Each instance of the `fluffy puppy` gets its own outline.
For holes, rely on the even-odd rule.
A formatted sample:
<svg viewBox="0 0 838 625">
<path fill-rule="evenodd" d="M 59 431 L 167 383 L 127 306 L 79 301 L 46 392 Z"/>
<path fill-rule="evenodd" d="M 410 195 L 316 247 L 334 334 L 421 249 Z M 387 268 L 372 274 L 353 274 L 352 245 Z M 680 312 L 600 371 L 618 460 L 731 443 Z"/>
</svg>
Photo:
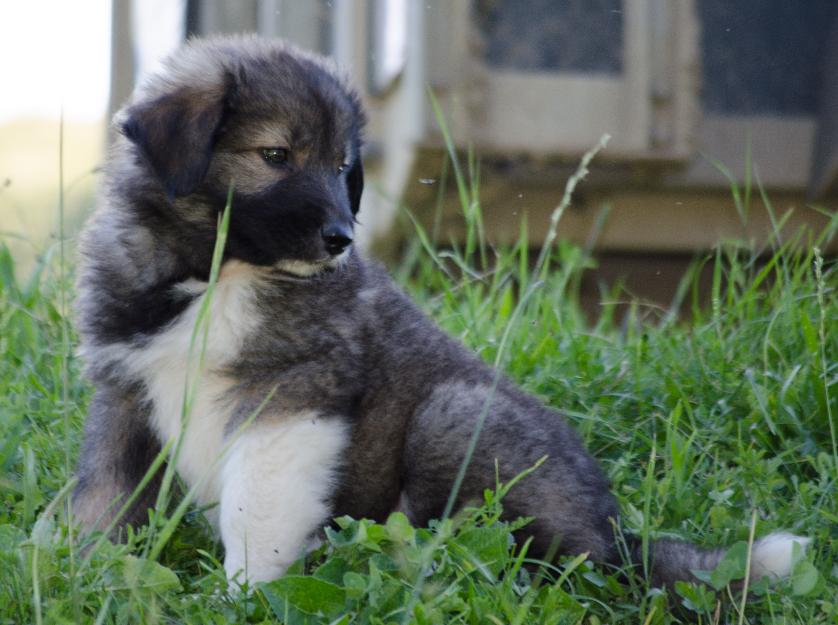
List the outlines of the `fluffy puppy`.
<svg viewBox="0 0 838 625">
<path fill-rule="evenodd" d="M 429 321 L 377 265 L 361 258 L 353 246 L 353 226 L 363 187 L 360 145 L 364 117 L 356 94 L 326 61 L 278 42 L 238 37 L 189 42 L 169 59 L 164 70 L 141 87 L 117 117 L 118 136 L 108 156 L 103 197 L 83 236 L 83 259 L 78 288 L 78 322 L 87 374 L 97 388 L 90 404 L 74 502 L 75 515 L 87 529 L 105 528 L 142 479 L 164 442 L 181 438 L 175 468 L 202 505 L 219 502 L 210 515 L 225 545 L 225 569 L 231 578 L 243 571 L 250 582 L 276 578 L 302 553 L 311 538 L 334 514 L 382 520 L 398 506 L 419 526 L 442 513 L 478 417 L 488 403 L 487 418 L 459 494 L 459 504 L 478 498 L 495 483 L 495 462 L 505 482 L 547 455 L 547 462 L 510 492 L 505 501 L 506 516 L 535 518 L 522 532 L 534 537 L 531 554 L 543 557 L 556 539 L 561 553 L 587 552 L 598 562 L 620 562 L 612 525 L 619 513 L 602 471 L 561 416 L 503 378 L 492 395 L 493 371 Z M 724 553 L 676 541 L 656 541 L 650 548 L 654 583 L 690 578 L 692 569 L 712 569 Z M 208 336 L 202 362 L 188 357 L 195 322 L 206 290 L 218 219 L 233 184 L 229 237 L 211 306 Z M 754 556 L 757 574 L 787 574 L 790 564 L 793 535 L 774 535 L 756 545 Z M 142 523 L 155 500 L 158 474 L 118 522 Z M 198 379 L 188 419 L 182 420 L 185 388 Z M 639 542 L 629 536 L 630 558 L 640 563 Z M 254 422 L 236 432 L 269 396 Z"/>
</svg>

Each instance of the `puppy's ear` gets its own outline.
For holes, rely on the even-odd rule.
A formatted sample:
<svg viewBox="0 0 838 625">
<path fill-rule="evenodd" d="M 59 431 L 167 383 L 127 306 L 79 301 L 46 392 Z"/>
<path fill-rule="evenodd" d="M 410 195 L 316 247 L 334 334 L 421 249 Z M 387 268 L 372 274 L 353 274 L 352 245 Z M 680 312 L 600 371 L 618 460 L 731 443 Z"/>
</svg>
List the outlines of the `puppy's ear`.
<svg viewBox="0 0 838 625">
<path fill-rule="evenodd" d="M 126 137 L 138 146 L 150 164 L 170 199 L 190 194 L 203 179 L 209 166 L 216 137 L 221 126 L 232 87 L 229 79 L 215 89 L 184 87 L 147 102 L 141 102 L 128 108 L 122 121 L 121 128 Z"/>
<path fill-rule="evenodd" d="M 363 168 L 360 153 L 356 158 L 354 163 L 347 173 L 346 181 L 351 211 L 354 216 L 359 212 L 361 196 L 363 191 L 364 182 Z"/>
</svg>

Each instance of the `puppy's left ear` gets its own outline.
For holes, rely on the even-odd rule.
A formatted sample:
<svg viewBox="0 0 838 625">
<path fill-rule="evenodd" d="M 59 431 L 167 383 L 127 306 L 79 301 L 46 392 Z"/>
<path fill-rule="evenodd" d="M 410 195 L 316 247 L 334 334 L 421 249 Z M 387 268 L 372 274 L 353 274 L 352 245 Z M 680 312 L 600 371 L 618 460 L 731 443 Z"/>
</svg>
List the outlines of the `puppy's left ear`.
<svg viewBox="0 0 838 625">
<path fill-rule="evenodd" d="M 170 198 L 191 194 L 203 179 L 209 166 L 215 141 L 223 120 L 231 88 L 229 80 L 215 88 L 184 87 L 149 101 L 137 103 L 126 110 L 121 125 L 122 133 L 140 148 Z"/>
<path fill-rule="evenodd" d="M 354 163 L 347 173 L 346 181 L 351 211 L 354 217 L 358 212 L 360 207 L 360 202 L 364 185 L 364 181 L 363 168 L 360 153 L 356 158 Z"/>
</svg>

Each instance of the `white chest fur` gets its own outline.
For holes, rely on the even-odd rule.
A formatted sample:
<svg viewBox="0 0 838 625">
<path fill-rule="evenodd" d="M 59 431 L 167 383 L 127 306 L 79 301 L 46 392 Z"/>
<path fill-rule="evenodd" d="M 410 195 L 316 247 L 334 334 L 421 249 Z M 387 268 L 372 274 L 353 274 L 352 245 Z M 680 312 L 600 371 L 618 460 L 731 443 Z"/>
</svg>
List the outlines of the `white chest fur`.
<svg viewBox="0 0 838 625">
<path fill-rule="evenodd" d="M 192 280 L 177 287 L 195 293 L 201 293 L 178 318 L 143 347 L 123 347 L 128 353 L 123 352 L 122 364 L 143 380 L 152 408 L 151 423 L 162 442 L 180 439 L 176 468 L 190 488 L 199 484 L 195 498 L 200 504 L 217 501 L 219 494 L 218 476 L 220 455 L 224 445 L 224 432 L 234 406 L 229 392 L 233 382 L 224 372 L 224 368 L 238 357 L 244 341 L 258 325 L 254 288 L 257 278 L 251 269 L 229 262 L 224 267 L 211 299 L 206 343 L 202 347 L 203 333 L 199 330 L 193 339 L 207 284 Z"/>
<path fill-rule="evenodd" d="M 242 574 L 252 582 L 277 578 L 302 553 L 314 533 L 331 515 L 329 503 L 336 481 L 334 476 L 349 439 L 348 427 L 339 415 L 320 415 L 315 409 L 286 414 L 264 414 L 242 431 L 236 431 L 229 442 L 225 438 L 225 430 L 235 407 L 234 384 L 227 367 L 242 356 L 243 343 L 257 331 L 261 321 L 255 293 L 262 278 L 257 270 L 241 263 L 226 263 L 210 301 L 206 341 L 202 348 L 202 331 L 193 339 L 208 285 L 191 280 L 176 287 L 198 296 L 176 319 L 141 347 L 126 342 L 97 348 L 96 357 L 125 370 L 143 382 L 151 408 L 150 421 L 161 442 L 180 441 L 176 468 L 200 504 L 220 503 L 207 517 L 220 532 L 225 545 L 225 569 L 231 579 Z M 184 416 L 184 397 L 190 396 L 190 411 Z"/>
</svg>

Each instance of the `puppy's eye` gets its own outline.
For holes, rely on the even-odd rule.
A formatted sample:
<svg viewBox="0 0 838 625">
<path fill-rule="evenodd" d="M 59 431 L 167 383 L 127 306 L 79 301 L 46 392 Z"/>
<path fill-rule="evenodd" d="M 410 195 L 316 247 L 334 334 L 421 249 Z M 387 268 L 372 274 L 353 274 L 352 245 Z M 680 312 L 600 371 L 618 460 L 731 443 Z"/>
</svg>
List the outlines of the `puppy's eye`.
<svg viewBox="0 0 838 625">
<path fill-rule="evenodd" d="M 265 161 L 271 165 L 280 166 L 288 164 L 289 154 L 288 148 L 274 147 L 272 148 L 265 148 L 261 149 L 261 154 Z"/>
<path fill-rule="evenodd" d="M 349 169 L 350 168 L 350 164 L 345 162 L 338 167 L 338 173 L 343 173 Z"/>
</svg>

